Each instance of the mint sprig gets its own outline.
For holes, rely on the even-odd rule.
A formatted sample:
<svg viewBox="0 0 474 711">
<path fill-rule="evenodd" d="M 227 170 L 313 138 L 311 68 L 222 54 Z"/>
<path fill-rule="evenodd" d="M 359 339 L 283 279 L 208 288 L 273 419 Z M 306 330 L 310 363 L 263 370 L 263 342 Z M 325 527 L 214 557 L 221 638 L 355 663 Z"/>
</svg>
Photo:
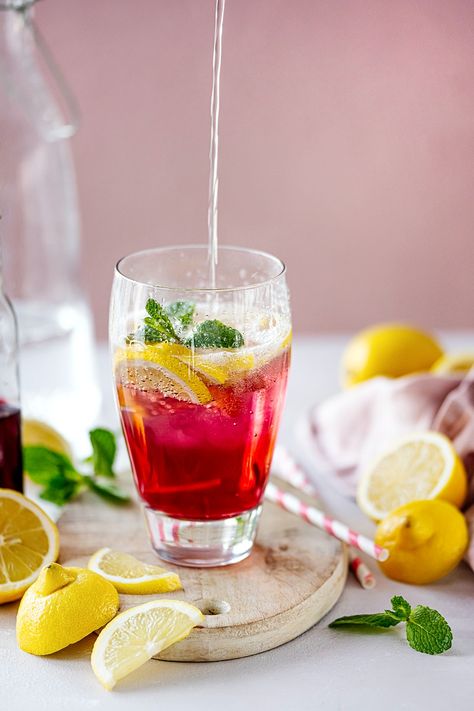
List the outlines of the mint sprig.
<svg viewBox="0 0 474 711">
<path fill-rule="evenodd" d="M 90 431 L 89 435 L 92 448 L 92 455 L 85 460 L 92 463 L 93 469 L 95 475 L 114 478 L 115 474 L 113 468 L 117 448 L 115 435 L 109 430 L 102 428 L 97 428 Z"/>
<path fill-rule="evenodd" d="M 192 335 L 185 344 L 197 348 L 225 348 L 230 349 L 243 347 L 244 341 L 242 334 L 236 329 L 226 325 L 218 320 L 208 320 L 199 324 L 195 329 Z"/>
<path fill-rule="evenodd" d="M 207 320 L 198 324 L 193 329 L 193 324 L 196 308 L 194 303 L 185 301 L 175 301 L 164 307 L 155 300 L 149 297 L 145 307 L 147 315 L 144 319 L 144 324 L 126 338 L 128 344 L 139 342 L 147 344 L 154 344 L 164 342 L 175 343 L 196 348 L 220 348 L 233 349 L 242 347 L 244 343 L 244 338 L 238 330 L 218 320 Z"/>
<path fill-rule="evenodd" d="M 451 648 L 453 638 L 451 629 L 443 616 L 437 611 L 426 606 L 419 605 L 412 609 L 409 603 L 401 596 L 395 596 L 391 598 L 392 610 L 386 610 L 382 613 L 353 615 L 339 618 L 330 623 L 329 627 L 336 628 L 347 626 L 353 626 L 386 628 L 395 626 L 402 622 L 406 622 L 406 635 L 408 643 L 413 649 L 419 652 L 433 655 L 442 653 Z"/>
<path fill-rule="evenodd" d="M 107 429 L 98 428 L 89 432 L 93 453 L 85 461 L 92 463 L 93 474 L 88 474 L 78 471 L 70 458 L 66 455 L 42 446 L 27 446 L 23 448 L 24 469 L 32 480 L 43 487 L 40 493 L 40 497 L 61 506 L 65 504 L 87 488 L 102 497 L 115 503 L 124 503 L 130 499 L 117 485 L 113 480 L 116 476 L 113 467 L 116 454 L 116 442 L 115 435 Z"/>
</svg>

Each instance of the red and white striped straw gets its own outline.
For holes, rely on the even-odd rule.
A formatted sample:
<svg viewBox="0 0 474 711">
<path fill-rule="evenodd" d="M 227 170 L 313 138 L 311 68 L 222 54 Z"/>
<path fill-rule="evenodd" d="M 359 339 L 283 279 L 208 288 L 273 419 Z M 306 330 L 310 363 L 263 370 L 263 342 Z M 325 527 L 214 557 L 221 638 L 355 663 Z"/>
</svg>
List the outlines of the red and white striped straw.
<svg viewBox="0 0 474 711">
<path fill-rule="evenodd" d="M 318 500 L 319 494 L 315 485 L 311 482 L 303 469 L 295 460 L 285 447 L 278 444 L 275 448 L 272 463 L 272 467 L 280 478 L 293 486 L 299 490 Z"/>
<path fill-rule="evenodd" d="M 346 525 L 328 516 L 320 510 L 314 507 L 307 505 L 297 497 L 280 489 L 271 482 L 268 482 L 265 494 L 265 498 L 286 510 L 302 518 L 311 524 L 327 532 L 327 533 L 353 547 L 359 549 L 378 561 L 383 561 L 387 559 L 389 554 L 388 550 L 376 544 L 371 540 L 363 535 L 356 532 L 351 529 Z"/>
<path fill-rule="evenodd" d="M 352 572 L 360 584 L 365 589 L 370 589 L 374 588 L 376 584 L 376 580 L 373 574 L 365 563 L 351 550 L 349 552 L 349 558 L 350 562 L 349 565 Z"/>
</svg>

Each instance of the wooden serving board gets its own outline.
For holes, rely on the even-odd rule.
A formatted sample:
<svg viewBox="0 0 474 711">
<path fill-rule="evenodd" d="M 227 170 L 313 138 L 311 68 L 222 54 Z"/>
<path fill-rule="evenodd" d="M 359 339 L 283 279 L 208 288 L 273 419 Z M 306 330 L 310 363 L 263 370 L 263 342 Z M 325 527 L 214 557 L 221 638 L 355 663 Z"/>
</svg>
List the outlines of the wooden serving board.
<svg viewBox="0 0 474 711">
<path fill-rule="evenodd" d="M 162 595 L 168 598 L 184 599 L 198 606 L 206 615 L 206 625 L 193 630 L 189 637 L 161 653 L 158 658 L 176 661 L 216 661 L 248 656 L 274 648 L 297 637 L 318 622 L 335 604 L 343 589 L 347 572 L 347 553 L 345 547 L 333 538 L 270 503 L 265 503 L 254 550 L 247 560 L 222 568 L 202 569 L 179 567 L 160 561 L 151 549 L 142 513 L 138 502 L 122 508 L 97 503 L 90 498 L 68 506 L 59 523 L 61 542 L 61 564 L 85 566 L 92 553 L 105 546 L 132 554 L 143 561 L 162 565 L 179 573 L 184 590 Z M 156 596 L 121 595 L 121 610 L 140 604 Z"/>
</svg>

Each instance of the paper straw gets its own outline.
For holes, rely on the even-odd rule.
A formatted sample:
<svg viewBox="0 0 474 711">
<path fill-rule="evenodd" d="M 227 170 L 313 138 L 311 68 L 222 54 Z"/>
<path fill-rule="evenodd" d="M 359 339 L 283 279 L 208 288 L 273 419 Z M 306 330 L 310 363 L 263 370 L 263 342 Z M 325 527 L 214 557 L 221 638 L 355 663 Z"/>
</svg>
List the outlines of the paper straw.
<svg viewBox="0 0 474 711">
<path fill-rule="evenodd" d="M 354 531 L 344 524 L 328 516 L 318 509 L 307 505 L 297 497 L 278 488 L 272 482 L 268 482 L 265 494 L 265 498 L 270 501 L 277 504 L 282 508 L 302 518 L 311 524 L 327 532 L 327 533 L 353 547 L 364 552 L 376 560 L 383 561 L 387 559 L 389 554 L 387 550 L 376 544 L 371 540 L 363 535 Z"/>
<path fill-rule="evenodd" d="M 351 551 L 349 551 L 350 564 L 349 562 L 350 569 L 360 584 L 365 589 L 370 589 L 374 588 L 376 584 L 376 580 L 373 574 L 365 563 L 356 555 Z"/>
<path fill-rule="evenodd" d="M 283 480 L 287 482 L 299 490 L 311 496 L 317 500 L 319 496 L 316 486 L 311 482 L 303 469 L 295 460 L 285 447 L 278 444 L 275 448 L 272 465 L 277 475 Z"/>
<path fill-rule="evenodd" d="M 273 460 L 273 467 L 276 471 L 278 477 L 293 486 L 300 491 L 310 496 L 316 501 L 319 499 L 319 493 L 315 485 L 311 482 L 303 469 L 296 461 L 285 447 L 281 445 L 277 445 L 275 449 Z M 349 568 L 363 589 L 371 589 L 375 587 L 376 583 L 376 578 L 368 566 L 356 555 L 350 549 L 349 554 Z"/>
</svg>

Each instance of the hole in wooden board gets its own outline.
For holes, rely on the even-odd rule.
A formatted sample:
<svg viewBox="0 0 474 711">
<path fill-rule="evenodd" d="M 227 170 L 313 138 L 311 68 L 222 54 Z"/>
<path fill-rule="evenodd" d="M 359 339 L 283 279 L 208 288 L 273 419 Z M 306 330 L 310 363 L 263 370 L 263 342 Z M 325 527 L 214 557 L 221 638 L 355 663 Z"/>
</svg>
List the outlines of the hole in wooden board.
<svg viewBox="0 0 474 711">
<path fill-rule="evenodd" d="M 205 599 L 196 604 L 205 616 L 213 616 L 223 614 L 229 612 L 231 608 L 230 604 L 227 601 L 223 600 Z"/>
</svg>

